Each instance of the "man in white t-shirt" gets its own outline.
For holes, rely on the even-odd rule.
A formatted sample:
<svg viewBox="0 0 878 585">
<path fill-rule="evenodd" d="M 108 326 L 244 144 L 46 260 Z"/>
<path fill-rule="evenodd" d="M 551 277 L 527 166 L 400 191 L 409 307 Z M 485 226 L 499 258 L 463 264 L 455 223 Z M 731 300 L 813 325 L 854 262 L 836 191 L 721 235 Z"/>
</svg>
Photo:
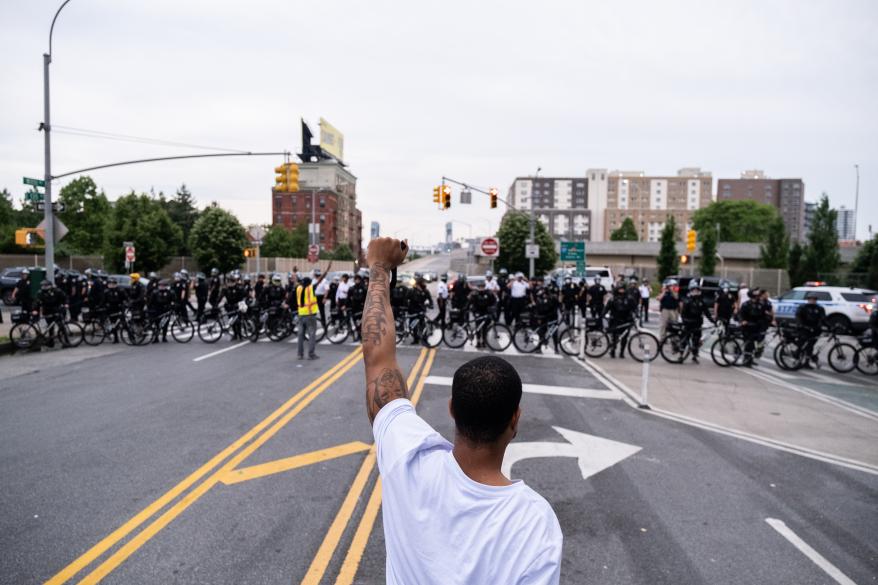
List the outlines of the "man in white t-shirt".
<svg viewBox="0 0 878 585">
<path fill-rule="evenodd" d="M 352 285 L 349 281 L 349 277 L 346 273 L 342 275 L 342 281 L 337 285 L 335 301 L 339 308 L 346 308 L 349 291 Z"/>
<path fill-rule="evenodd" d="M 389 237 L 371 241 L 366 255 L 372 276 L 361 325 L 366 378 L 367 408 L 373 428 L 382 483 L 382 504 L 386 552 L 386 583 L 391 584 L 556 585 L 559 581 L 563 537 L 556 517 L 548 502 L 521 481 L 511 481 L 500 472 L 506 448 L 516 434 L 520 416 L 521 380 L 514 368 L 496 356 L 481 357 L 464 364 L 454 373 L 449 410 L 457 428 L 452 445 L 419 417 L 409 399 L 405 379 L 396 360 L 394 323 L 388 290 L 392 270 L 406 257 L 407 245 Z"/>
</svg>

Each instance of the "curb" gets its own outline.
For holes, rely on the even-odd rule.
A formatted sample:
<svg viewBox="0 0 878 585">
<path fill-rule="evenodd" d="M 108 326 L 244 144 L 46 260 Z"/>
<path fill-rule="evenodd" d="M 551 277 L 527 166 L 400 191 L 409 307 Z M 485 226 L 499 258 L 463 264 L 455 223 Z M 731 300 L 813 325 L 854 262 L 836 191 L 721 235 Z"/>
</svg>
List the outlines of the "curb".
<svg viewBox="0 0 878 585">
<path fill-rule="evenodd" d="M 7 342 L 5 343 L 0 343 L 0 355 L 11 354 L 15 352 L 16 348 L 12 342 Z"/>
</svg>

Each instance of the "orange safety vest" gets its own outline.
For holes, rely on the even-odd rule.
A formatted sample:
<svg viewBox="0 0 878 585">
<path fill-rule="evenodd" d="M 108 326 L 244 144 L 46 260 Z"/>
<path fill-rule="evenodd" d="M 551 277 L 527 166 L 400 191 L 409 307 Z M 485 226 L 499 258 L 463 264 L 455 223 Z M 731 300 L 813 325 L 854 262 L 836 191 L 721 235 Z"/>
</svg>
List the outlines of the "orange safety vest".
<svg viewBox="0 0 878 585">
<path fill-rule="evenodd" d="M 302 296 L 303 286 L 299 285 L 296 290 L 298 309 L 298 315 L 301 316 L 316 315 L 319 311 L 316 297 L 313 290 L 313 286 L 309 285 L 305 290 L 305 294 L 304 303 Z"/>
</svg>

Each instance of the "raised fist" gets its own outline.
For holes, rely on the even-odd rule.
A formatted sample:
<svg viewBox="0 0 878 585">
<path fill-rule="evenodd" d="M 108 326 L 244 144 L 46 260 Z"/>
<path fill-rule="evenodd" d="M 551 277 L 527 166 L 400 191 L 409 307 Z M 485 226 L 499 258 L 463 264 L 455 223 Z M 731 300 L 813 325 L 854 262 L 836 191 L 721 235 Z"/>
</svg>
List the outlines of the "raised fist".
<svg viewBox="0 0 878 585">
<path fill-rule="evenodd" d="M 407 241 L 401 241 L 393 238 L 385 237 L 372 240 L 369 244 L 366 255 L 366 259 L 367 263 L 370 267 L 376 264 L 383 264 L 392 269 L 396 267 L 403 262 L 407 255 L 408 251 Z"/>
</svg>

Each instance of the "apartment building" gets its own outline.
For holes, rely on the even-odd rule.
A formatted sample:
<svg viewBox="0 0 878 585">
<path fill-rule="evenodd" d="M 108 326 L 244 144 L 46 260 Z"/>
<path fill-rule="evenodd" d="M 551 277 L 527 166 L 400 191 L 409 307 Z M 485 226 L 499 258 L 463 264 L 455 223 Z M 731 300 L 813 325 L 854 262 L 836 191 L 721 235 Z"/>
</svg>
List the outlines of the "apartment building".
<svg viewBox="0 0 878 585">
<path fill-rule="evenodd" d="M 588 205 L 589 201 L 589 189 L 587 177 L 517 177 L 508 190 L 507 200 L 517 209 L 528 211 L 533 204 L 535 215 L 547 228 L 549 232 L 556 241 L 567 240 L 592 240 L 592 215 Z"/>
<path fill-rule="evenodd" d="M 717 186 L 717 201 L 740 200 L 750 200 L 771 205 L 777 209 L 783 219 L 787 231 L 792 241 L 803 241 L 807 233 L 806 226 L 806 205 L 804 199 L 804 184 L 801 178 L 775 179 L 767 177 L 763 170 L 748 170 L 741 173 L 741 177 L 737 179 L 719 179 Z"/>
</svg>

